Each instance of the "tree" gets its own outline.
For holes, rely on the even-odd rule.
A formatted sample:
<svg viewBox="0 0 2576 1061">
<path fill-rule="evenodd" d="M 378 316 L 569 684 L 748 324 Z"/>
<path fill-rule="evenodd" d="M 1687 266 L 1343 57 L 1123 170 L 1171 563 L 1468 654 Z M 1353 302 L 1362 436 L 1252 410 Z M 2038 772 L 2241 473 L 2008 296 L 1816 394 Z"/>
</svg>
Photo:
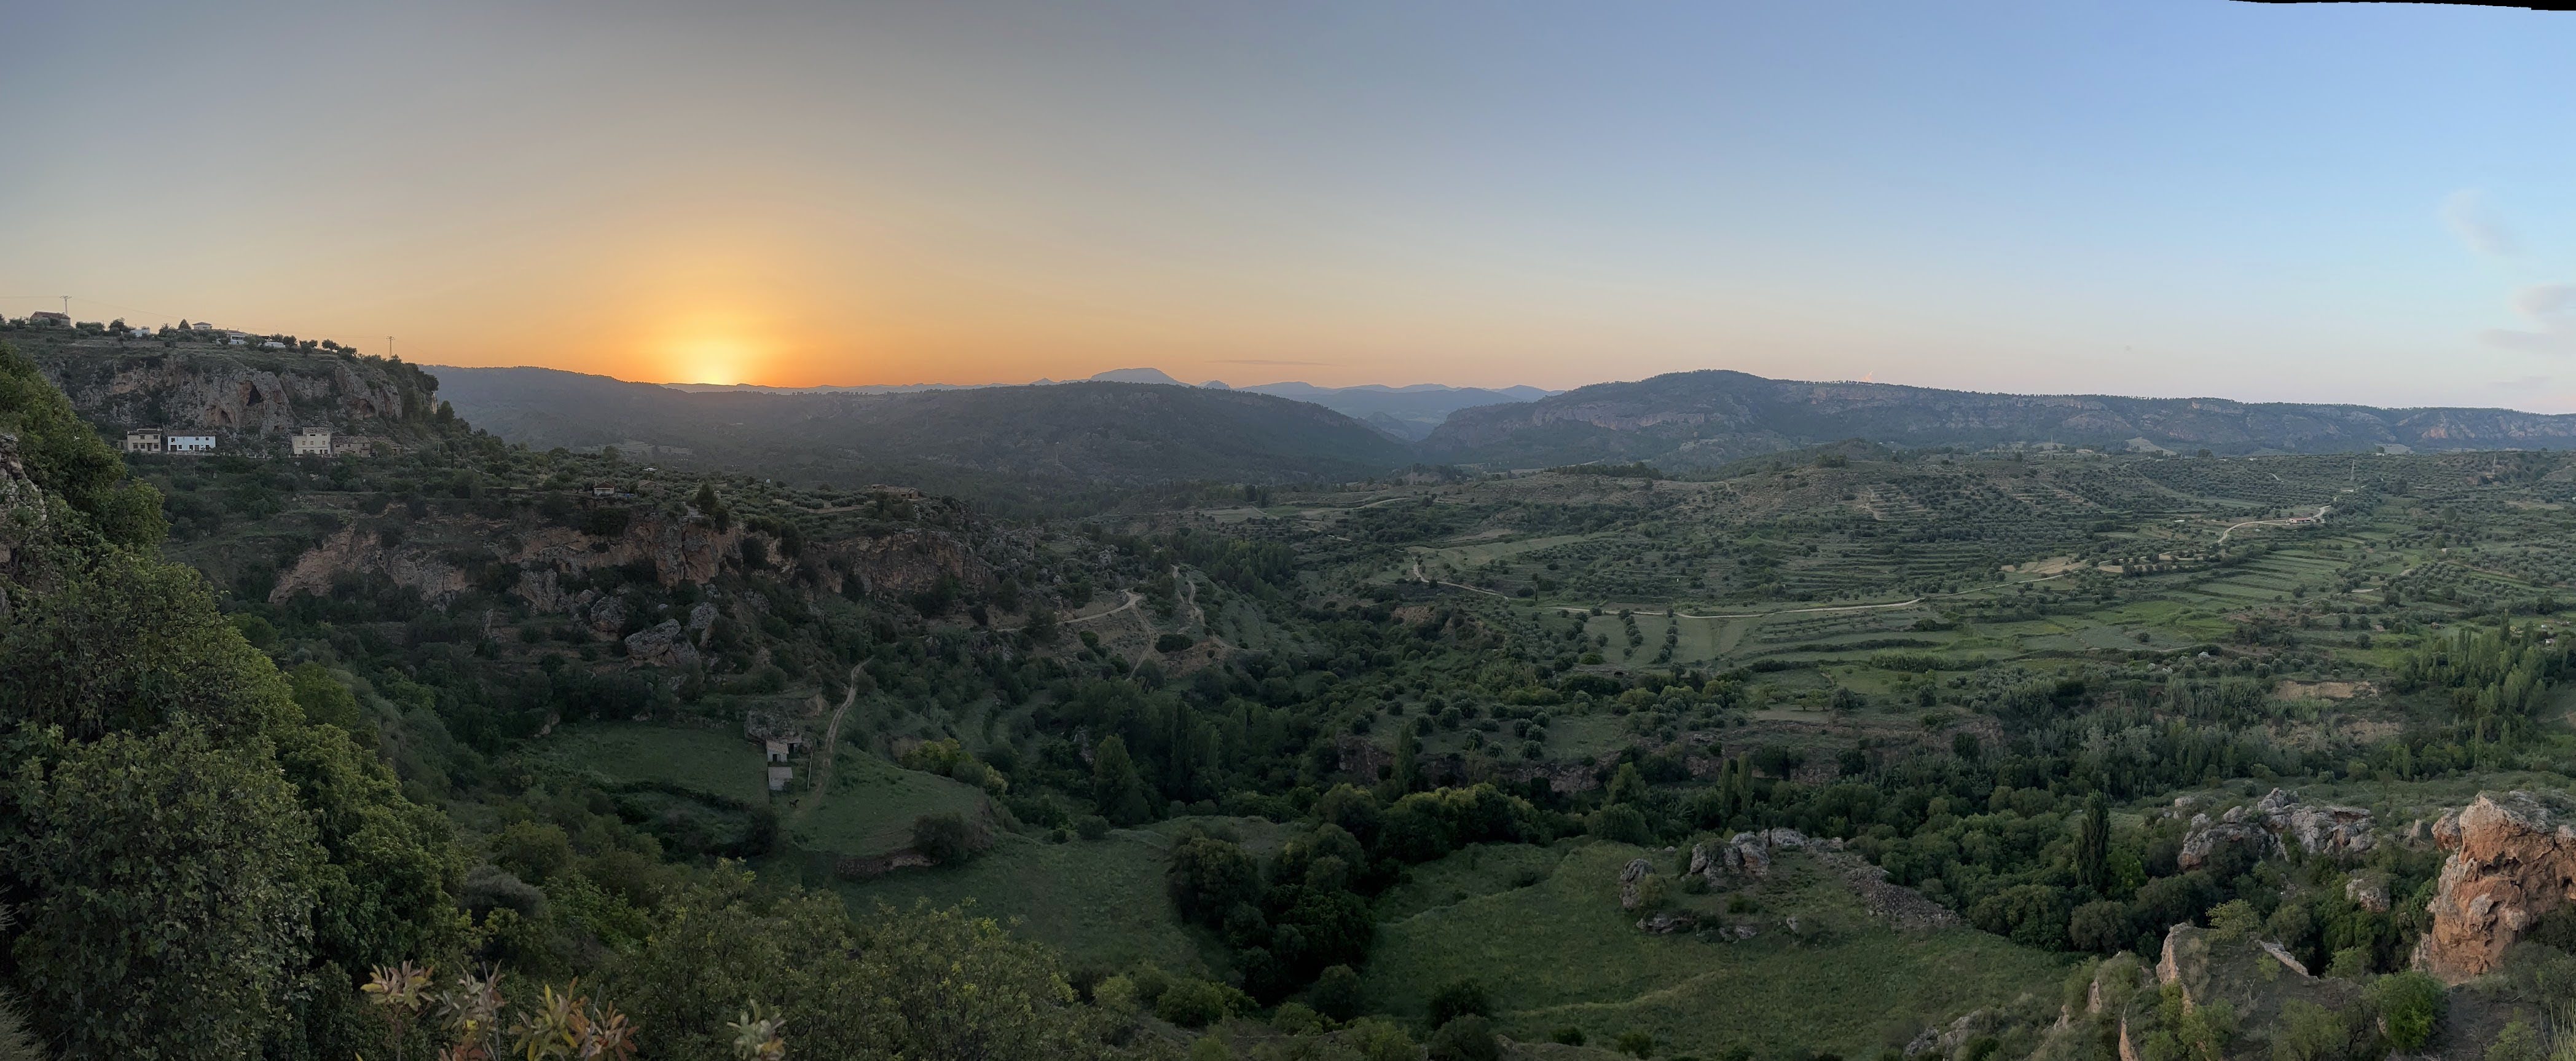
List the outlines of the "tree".
<svg viewBox="0 0 2576 1061">
<path fill-rule="evenodd" d="M 1390 779 L 1394 792 L 1400 795 L 1412 792 L 1420 787 L 1418 760 L 1422 742 L 1413 726 L 1405 726 L 1400 729 L 1397 740 Z"/>
<path fill-rule="evenodd" d="M 1262 880 L 1258 866 L 1239 844 L 1201 835 L 1188 838 L 1175 845 L 1168 859 L 1166 874 L 1167 885 L 1180 914 L 1186 919 L 1215 928 L 1237 904 L 1257 904 L 1262 896 Z"/>
<path fill-rule="evenodd" d="M 7 869 L 30 897 L 13 954 L 32 1010 L 47 1036 L 75 1056 L 210 1059 L 247 1057 L 283 1028 L 290 974 L 304 962 L 315 901 L 314 865 L 322 860 L 312 826 L 297 806 L 294 790 L 258 749 L 221 748 L 198 726 L 183 724 L 149 735 L 116 733 L 89 745 L 69 745 L 51 730 L 10 785 L 23 818 L 5 850 Z"/>
<path fill-rule="evenodd" d="M 882 905 L 855 916 L 836 895 L 790 888 L 782 893 L 755 887 L 751 874 L 718 872 L 673 894 L 663 905 L 657 928 L 638 954 L 615 966 L 597 993 L 621 1000 L 662 1058 L 727 1057 L 744 999 L 772 1000 L 785 1014 L 794 1057 L 1051 1058 L 1089 1059 L 1103 1056 L 1101 1012 L 1080 1005 L 1051 952 L 1013 937 L 995 921 L 923 902 L 901 911 Z"/>
<path fill-rule="evenodd" d="M 913 849 L 938 865 L 960 865 L 991 845 L 991 837 L 981 822 L 971 820 L 956 811 L 917 816 L 912 829 Z"/>
<path fill-rule="evenodd" d="M 1649 795 L 1648 785 L 1634 762 L 1622 763 L 1614 775 L 1606 791 L 1605 803 L 1643 807 Z"/>
<path fill-rule="evenodd" d="M 1639 808 L 1626 804 L 1615 804 L 1601 808 L 1590 815 L 1585 828 L 1590 835 L 1613 842 L 1643 845 L 1651 843 L 1654 839 L 1651 827 Z"/>
<path fill-rule="evenodd" d="M 2096 900 L 2077 907 L 2070 916 L 2067 930 L 2070 944 L 2077 949 L 2105 954 L 2113 953 L 2128 945 L 2133 938 L 2128 905 L 2110 900 Z"/>
<path fill-rule="evenodd" d="M 292 698 L 302 710 L 304 720 L 311 723 L 335 725 L 355 735 L 359 733 L 362 720 L 356 699 L 347 686 L 320 663 L 306 661 L 286 672 Z"/>
<path fill-rule="evenodd" d="M 1308 992 L 1308 1000 L 1316 1011 L 1336 1021 L 1350 1021 L 1359 1014 L 1362 1001 L 1359 977 L 1349 965 L 1333 965 L 1323 969 Z"/>
<path fill-rule="evenodd" d="M 2076 851 L 2076 874 L 2078 886 L 2100 895 L 2106 895 L 2110 889 L 2107 804 L 2101 793 L 2097 792 L 2088 797 L 2078 835 Z"/>
<path fill-rule="evenodd" d="M 1113 823 L 1123 826 L 1132 826 L 1149 820 L 1152 816 L 1150 796 L 1122 738 L 1112 734 L 1101 741 L 1094 755 L 1092 794 L 1101 814 Z"/>
<path fill-rule="evenodd" d="M 2283 1003 L 2280 1017 L 2281 1027 L 2274 1037 L 2274 1054 L 2282 1061 L 2330 1061 L 2343 1056 L 2353 1035 L 2341 1014 L 2304 1000 L 2290 999 Z"/>
</svg>

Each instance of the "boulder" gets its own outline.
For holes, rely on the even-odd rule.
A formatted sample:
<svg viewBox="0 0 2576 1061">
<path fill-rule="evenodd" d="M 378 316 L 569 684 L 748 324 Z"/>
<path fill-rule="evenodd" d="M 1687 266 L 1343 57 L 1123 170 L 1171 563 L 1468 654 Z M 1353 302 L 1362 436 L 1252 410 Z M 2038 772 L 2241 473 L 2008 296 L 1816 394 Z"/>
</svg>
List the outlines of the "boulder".
<svg viewBox="0 0 2576 1061">
<path fill-rule="evenodd" d="M 2375 844 L 2370 813 L 2356 807 L 2303 805 L 2287 790 L 2276 788 L 2252 805 L 2231 808 L 2215 821 L 2205 813 L 2195 814 L 2176 861 L 2185 871 L 2206 865 L 2219 850 L 2242 845 L 2258 848 L 2260 858 L 2285 856 L 2288 843 L 2297 843 L 2302 851 L 2340 858 L 2368 852 Z"/>
<path fill-rule="evenodd" d="M 1636 858 L 1626 865 L 1620 876 L 1620 902 L 1623 910 L 1634 910 L 1643 903 L 1640 885 L 1651 873 L 1652 867 L 1646 858 Z"/>
<path fill-rule="evenodd" d="M 1755 832 L 1739 832 L 1723 843 L 1694 845 L 1689 873 L 1705 876 L 1712 885 L 1723 883 L 1726 876 L 1760 878 L 1768 874 L 1774 850 L 1799 849 L 1814 845 L 1839 850 L 1839 842 L 1819 845 L 1794 829 L 1779 828 Z"/>
<path fill-rule="evenodd" d="M 697 643 L 703 646 L 717 616 L 717 610 L 712 603 L 701 601 L 691 608 L 684 628 Z"/>
<path fill-rule="evenodd" d="M 598 633 L 614 636 L 622 630 L 630 615 L 630 609 L 622 597 L 612 595 L 602 597 L 588 605 L 584 618 L 588 625 Z"/>
<path fill-rule="evenodd" d="M 1672 934 L 1695 929 L 1699 922 L 1695 916 L 1687 913 L 1672 911 L 1659 911 L 1639 920 L 1636 924 L 1639 929 L 1650 934 Z"/>
<path fill-rule="evenodd" d="M 2526 792 L 2508 792 L 2501 797 L 2482 793 L 2468 807 L 2443 815 L 2431 829 L 2436 843 L 2449 852 L 2427 910 L 2434 916 L 2414 955 L 2415 966 L 2451 984 L 2494 970 L 2506 951 L 2544 915 L 2576 896 L 2576 825 L 2562 824 L 2557 812 Z"/>
<path fill-rule="evenodd" d="M 694 646 L 690 644 L 678 621 L 665 619 L 662 623 L 629 636 L 625 640 L 629 658 L 637 664 L 678 668 L 697 664 L 700 658 Z"/>
<path fill-rule="evenodd" d="M 2391 906 L 2390 884 L 2385 875 L 2373 872 L 2358 874 L 2347 880 L 2345 888 L 2346 897 L 2364 910 L 2373 913 L 2387 913 Z"/>
</svg>

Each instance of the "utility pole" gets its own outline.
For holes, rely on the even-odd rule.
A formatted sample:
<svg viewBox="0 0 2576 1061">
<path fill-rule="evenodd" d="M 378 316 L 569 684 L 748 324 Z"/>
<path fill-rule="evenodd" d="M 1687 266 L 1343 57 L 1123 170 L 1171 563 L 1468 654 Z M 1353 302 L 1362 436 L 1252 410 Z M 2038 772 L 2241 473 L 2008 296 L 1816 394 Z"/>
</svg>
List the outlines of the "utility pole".
<svg viewBox="0 0 2576 1061">
<path fill-rule="evenodd" d="M 386 337 L 387 347 L 387 356 L 388 360 L 393 360 L 393 353 L 394 337 L 390 335 Z"/>
<path fill-rule="evenodd" d="M 62 294 L 61 298 L 63 305 L 63 313 L 68 319 L 69 313 L 69 303 L 71 296 Z"/>
</svg>

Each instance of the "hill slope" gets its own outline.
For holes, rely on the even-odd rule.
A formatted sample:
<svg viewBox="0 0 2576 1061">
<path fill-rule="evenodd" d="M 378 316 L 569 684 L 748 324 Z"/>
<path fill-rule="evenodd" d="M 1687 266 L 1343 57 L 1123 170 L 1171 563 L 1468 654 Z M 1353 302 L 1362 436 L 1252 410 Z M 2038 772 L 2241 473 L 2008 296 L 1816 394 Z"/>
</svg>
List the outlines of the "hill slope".
<svg viewBox="0 0 2576 1061">
<path fill-rule="evenodd" d="M 1707 466 L 1755 454 L 1854 437 L 1909 446 L 2043 443 L 2119 446 L 2137 438 L 2175 450 L 2329 452 L 2369 451 L 2384 444 L 2436 450 L 2576 447 L 2576 418 L 2483 408 L 2388 409 L 2351 405 L 2240 402 L 2210 398 L 2164 399 L 2105 396 L 1995 394 L 1869 383 L 1821 383 L 1773 380 L 1733 371 L 1699 371 L 1586 387 L 1526 404 L 1479 407 L 1456 412 L 1422 443 L 1427 457 L 1448 461 L 1540 465 L 1641 459 L 1671 466 Z"/>
<path fill-rule="evenodd" d="M 834 481 L 878 480 L 981 493 L 1044 486 L 1136 486 L 1182 481 L 1270 481 L 1361 476 L 1401 465 L 1411 457 L 1402 445 L 1343 415 L 1313 405 L 1262 395 L 1178 386 L 1098 382 L 866 395 L 836 394 L 698 393 L 545 369 L 443 368 L 444 394 L 465 417 L 507 439 L 541 447 L 647 443 L 690 450 L 669 456 L 685 462 Z"/>
</svg>

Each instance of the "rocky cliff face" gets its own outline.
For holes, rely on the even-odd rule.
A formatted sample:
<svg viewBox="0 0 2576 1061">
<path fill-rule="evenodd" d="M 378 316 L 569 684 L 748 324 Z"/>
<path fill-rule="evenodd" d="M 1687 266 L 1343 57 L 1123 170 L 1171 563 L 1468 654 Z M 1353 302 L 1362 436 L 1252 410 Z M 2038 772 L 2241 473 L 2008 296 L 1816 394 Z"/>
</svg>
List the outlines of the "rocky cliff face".
<svg viewBox="0 0 2576 1061">
<path fill-rule="evenodd" d="M 861 538 L 809 547 L 809 552 L 834 574 L 833 590 L 843 590 L 848 580 L 856 580 L 866 594 L 883 599 L 901 599 L 933 590 L 944 581 L 953 580 L 960 590 L 980 595 L 995 586 L 993 570 L 952 533 L 927 529 L 904 531 L 878 538 Z"/>
<path fill-rule="evenodd" d="M 2576 895 L 2576 825 L 2562 823 L 2561 813 L 2526 792 L 2510 792 L 2499 796 L 2482 794 L 2466 808 L 2444 815 L 2432 830 L 2436 843 L 2450 854 L 2439 877 L 2437 894 L 2429 906 L 2434 922 L 2418 945 L 2414 960 L 2418 967 L 2453 984 L 2497 968 L 2507 950 L 2543 915 Z"/>
<path fill-rule="evenodd" d="M 406 435 L 430 430 L 436 381 L 411 365 L 327 351 L 259 351 L 192 342 L 175 347 L 116 345 L 113 340 L 91 337 L 32 346 L 27 351 L 50 381 L 62 389 L 84 419 L 118 428 L 148 427 L 199 428 L 230 436 L 286 435 L 301 427 L 326 427 L 349 435 Z"/>
</svg>

